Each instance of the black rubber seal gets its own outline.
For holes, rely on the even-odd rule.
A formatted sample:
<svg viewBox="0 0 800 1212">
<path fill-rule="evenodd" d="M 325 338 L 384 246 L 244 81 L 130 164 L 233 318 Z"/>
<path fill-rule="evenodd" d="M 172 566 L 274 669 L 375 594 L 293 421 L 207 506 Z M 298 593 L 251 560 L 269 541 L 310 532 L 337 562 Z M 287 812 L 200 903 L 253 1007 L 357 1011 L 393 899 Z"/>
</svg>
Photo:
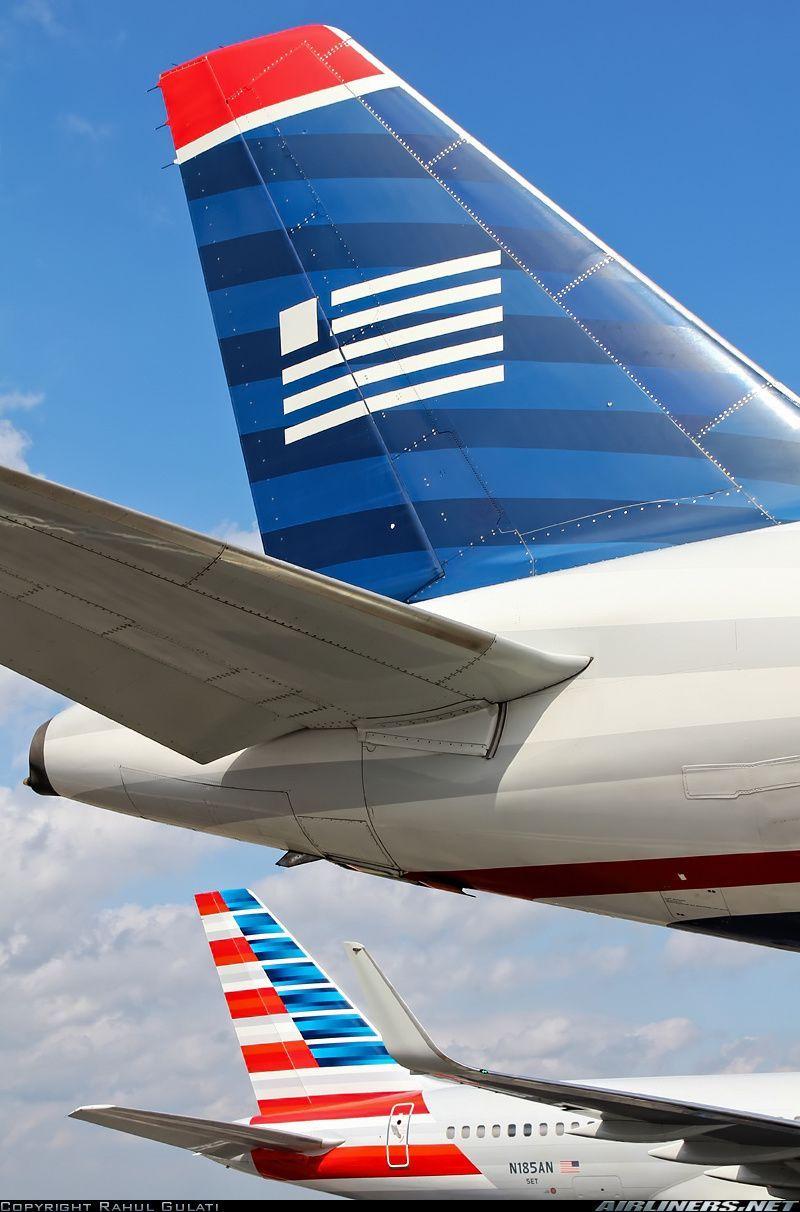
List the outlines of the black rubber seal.
<svg viewBox="0 0 800 1212">
<path fill-rule="evenodd" d="M 29 751 L 29 776 L 26 781 L 28 786 L 37 794 L 45 796 L 58 796 L 58 792 L 53 788 L 46 771 L 44 760 L 44 747 L 45 735 L 50 722 L 50 718 L 38 727 L 32 738 Z"/>
</svg>

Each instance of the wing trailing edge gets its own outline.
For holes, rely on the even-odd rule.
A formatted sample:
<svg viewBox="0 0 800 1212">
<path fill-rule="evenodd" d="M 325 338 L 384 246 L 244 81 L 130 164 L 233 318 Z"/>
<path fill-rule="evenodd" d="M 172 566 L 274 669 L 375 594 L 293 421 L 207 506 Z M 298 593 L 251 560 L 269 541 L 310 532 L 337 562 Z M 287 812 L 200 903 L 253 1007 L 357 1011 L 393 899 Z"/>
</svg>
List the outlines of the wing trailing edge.
<svg viewBox="0 0 800 1212">
<path fill-rule="evenodd" d="M 354 726 L 372 720 L 435 715 L 511 700 L 565 680 L 585 668 L 589 658 L 539 652 L 486 631 L 429 614 L 423 610 L 135 512 L 23 473 L 0 467 L 0 663 L 196 761 L 205 762 L 300 729 Z"/>
<path fill-rule="evenodd" d="M 278 1149 L 308 1156 L 317 1156 L 328 1152 L 342 1143 L 342 1138 L 330 1139 L 266 1127 L 253 1127 L 235 1123 L 108 1105 L 83 1106 L 70 1113 L 69 1117 L 174 1146 L 220 1161 L 230 1160 L 259 1148 Z"/>
</svg>

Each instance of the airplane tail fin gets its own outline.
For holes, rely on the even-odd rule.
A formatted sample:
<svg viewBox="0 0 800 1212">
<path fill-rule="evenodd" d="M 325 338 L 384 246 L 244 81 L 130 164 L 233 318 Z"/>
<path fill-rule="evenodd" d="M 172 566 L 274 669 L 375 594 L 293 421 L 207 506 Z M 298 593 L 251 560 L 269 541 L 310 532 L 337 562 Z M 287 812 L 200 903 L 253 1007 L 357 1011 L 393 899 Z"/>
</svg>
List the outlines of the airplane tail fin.
<svg viewBox="0 0 800 1212">
<path fill-rule="evenodd" d="M 248 888 L 200 893 L 195 898 L 261 1115 L 276 1121 L 319 1118 L 355 1099 L 378 1099 L 381 1094 L 408 1088 L 408 1071 L 397 1065 L 387 1051 L 379 1034 L 263 903 Z"/>
<path fill-rule="evenodd" d="M 417 600 L 659 547 L 800 518 L 799 401 L 463 131 L 345 34 L 317 24 L 212 51 L 165 73 L 160 80 L 207 286 L 265 549 L 269 554 L 405 600 Z"/>
</svg>

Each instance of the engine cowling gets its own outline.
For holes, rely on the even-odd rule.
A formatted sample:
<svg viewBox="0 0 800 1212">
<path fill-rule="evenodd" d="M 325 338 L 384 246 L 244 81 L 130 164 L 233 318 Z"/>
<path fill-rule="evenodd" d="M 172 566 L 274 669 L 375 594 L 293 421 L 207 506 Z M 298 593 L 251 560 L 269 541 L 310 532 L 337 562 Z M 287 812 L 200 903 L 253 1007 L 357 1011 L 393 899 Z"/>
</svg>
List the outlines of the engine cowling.
<svg viewBox="0 0 800 1212">
<path fill-rule="evenodd" d="M 361 861 L 391 869 L 393 863 L 372 832 L 363 797 L 360 742 L 354 729 L 298 733 L 201 765 L 77 704 L 58 714 L 38 728 L 31 743 L 28 786 L 39 794 L 60 796 L 134 816 L 303 853 Z M 332 846 L 324 850 L 302 824 L 303 817 L 322 811 L 335 828 Z"/>
</svg>

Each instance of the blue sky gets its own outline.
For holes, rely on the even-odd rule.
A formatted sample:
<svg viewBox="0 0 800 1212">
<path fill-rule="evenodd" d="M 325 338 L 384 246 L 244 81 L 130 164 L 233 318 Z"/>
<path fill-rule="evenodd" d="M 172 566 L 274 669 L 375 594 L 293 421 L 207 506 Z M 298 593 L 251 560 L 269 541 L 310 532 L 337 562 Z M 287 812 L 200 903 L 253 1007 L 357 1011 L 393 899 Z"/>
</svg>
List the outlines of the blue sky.
<svg viewBox="0 0 800 1212">
<path fill-rule="evenodd" d="M 147 92 L 162 69 L 215 46 L 311 20 L 343 27 L 594 231 L 781 380 L 800 387 L 798 304 L 796 51 L 800 13 L 791 2 L 653 5 L 587 2 L 335 3 L 90 3 L 86 0 L 9 0 L 0 17 L 0 213 L 6 235 L 0 284 L 0 459 L 200 530 L 249 532 L 253 513 L 181 186 L 172 158 L 160 94 Z M 256 883 L 336 970 L 338 938 L 351 936 L 369 909 L 371 944 L 390 969 L 408 974 L 406 992 L 447 1042 L 460 1040 L 471 1057 L 559 1075 L 800 1066 L 794 1016 L 797 958 L 554 910 L 398 888 L 339 872 L 271 874 L 273 854 L 32 797 L 19 789 L 29 732 L 53 707 L 53 698 L 14 677 L 0 677 L 0 837 L 9 870 L 0 939 L 0 1062 L 14 1075 L 0 1117 L 15 1143 L 0 1166 L 4 1189 L 27 1196 L 264 1196 L 267 1188 L 190 1158 L 62 1119 L 77 1102 L 115 1100 L 199 1113 L 247 1114 L 250 1100 L 199 932 L 186 906 L 194 888 Z M 481 1014 L 462 995 L 472 977 L 482 983 Z M 433 953 L 443 957 L 435 990 L 426 975 Z"/>
</svg>

